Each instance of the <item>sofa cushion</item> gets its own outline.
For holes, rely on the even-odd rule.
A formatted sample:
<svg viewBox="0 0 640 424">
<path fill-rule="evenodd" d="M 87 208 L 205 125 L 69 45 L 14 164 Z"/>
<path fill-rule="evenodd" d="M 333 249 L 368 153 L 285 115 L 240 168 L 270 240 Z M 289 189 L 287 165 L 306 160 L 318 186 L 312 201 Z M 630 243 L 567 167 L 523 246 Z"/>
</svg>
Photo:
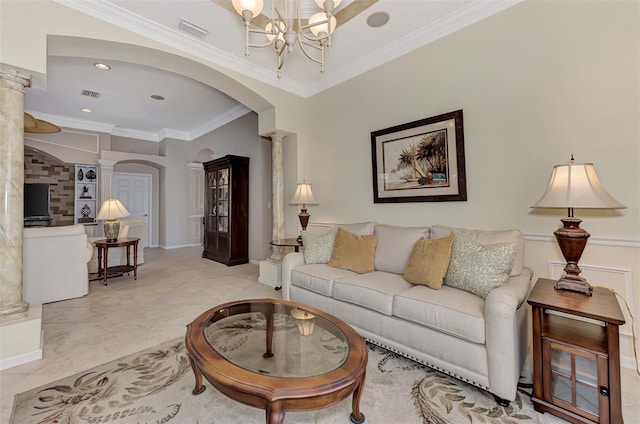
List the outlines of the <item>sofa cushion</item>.
<svg viewBox="0 0 640 424">
<path fill-rule="evenodd" d="M 429 227 L 405 227 L 379 224 L 375 226 L 375 233 L 378 237 L 377 247 L 375 251 L 374 264 L 375 270 L 401 274 L 405 272 L 413 248 L 416 241 L 425 237 L 429 237 Z"/>
<path fill-rule="evenodd" d="M 369 235 L 374 234 L 375 222 L 364 222 L 360 223 L 336 224 L 336 226 L 354 234 L 359 235 Z"/>
<path fill-rule="evenodd" d="M 329 266 L 351 270 L 358 273 L 366 273 L 374 271 L 374 257 L 377 241 L 377 235 L 356 235 L 339 227 L 337 232 L 332 256 L 328 264 Z"/>
<path fill-rule="evenodd" d="M 400 275 L 389 273 L 376 271 L 365 274 L 354 275 L 347 277 L 341 278 L 334 281 L 332 294 L 335 299 L 365 307 L 387 315 L 392 315 L 393 297 L 395 293 L 401 292 L 410 288 L 411 284 L 406 282 Z"/>
<path fill-rule="evenodd" d="M 449 265 L 453 242 L 455 235 L 450 236 L 437 239 L 432 239 L 422 238 L 415 243 L 411 255 L 407 269 L 403 276 L 405 280 L 413 284 L 424 285 L 436 290 L 440 289 Z"/>
<path fill-rule="evenodd" d="M 443 286 L 441 290 L 433 290 L 425 286 L 412 286 L 411 288 L 395 295 L 393 305 L 393 315 L 400 318 L 476 343 L 485 344 L 484 300 L 470 293 L 450 287 Z"/>
<path fill-rule="evenodd" d="M 337 228 L 332 228 L 329 232 L 321 234 L 309 233 L 306 231 L 301 232 L 302 241 L 304 248 L 303 253 L 305 264 L 327 264 L 331 258 L 333 250 L 335 238 L 337 232 Z"/>
<path fill-rule="evenodd" d="M 484 299 L 490 291 L 505 284 L 509 277 L 509 273 L 513 266 L 517 248 L 515 243 L 501 243 L 486 245 L 479 243 L 467 235 L 458 235 L 453 243 L 451 259 L 447 273 L 444 280 L 444 284 L 470 292 Z"/>
<path fill-rule="evenodd" d="M 297 267 L 291 271 L 291 284 L 295 286 L 301 287 L 314 292 L 328 297 L 332 296 L 333 285 L 335 280 L 341 278 L 349 276 L 358 275 L 353 272 L 348 270 L 330 267 L 325 264 L 310 264 Z"/>
<path fill-rule="evenodd" d="M 474 237 L 476 241 L 484 245 L 500 243 L 516 243 L 517 250 L 514 262 L 513 267 L 510 271 L 510 276 L 517 276 L 521 274 L 524 266 L 524 234 L 519 230 L 499 230 L 495 231 L 475 230 L 471 230 L 463 228 L 456 228 L 439 225 L 435 225 L 431 227 L 431 238 L 435 239 L 447 236 L 451 234 L 468 234 Z"/>
</svg>

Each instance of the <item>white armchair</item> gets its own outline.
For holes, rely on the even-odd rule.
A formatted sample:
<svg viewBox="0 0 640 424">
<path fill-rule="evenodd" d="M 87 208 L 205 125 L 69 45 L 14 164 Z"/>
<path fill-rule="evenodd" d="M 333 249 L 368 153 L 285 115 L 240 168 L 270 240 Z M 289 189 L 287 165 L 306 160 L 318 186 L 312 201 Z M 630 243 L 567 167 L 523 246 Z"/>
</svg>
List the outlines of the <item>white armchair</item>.
<svg viewBox="0 0 640 424">
<path fill-rule="evenodd" d="M 120 229 L 118 234 L 118 238 L 139 238 L 138 248 L 137 265 L 144 264 L 144 248 L 147 244 L 148 232 L 148 223 L 142 219 L 120 219 Z M 108 262 L 110 266 L 117 265 L 125 265 L 127 261 L 126 254 L 126 248 L 122 247 L 118 248 L 108 248 L 109 257 Z M 93 255 L 89 267 L 90 272 L 94 273 L 98 273 L 98 259 L 97 248 L 93 247 Z M 93 237 L 88 239 L 93 246 L 93 241 L 104 239 L 104 237 Z"/>
<path fill-rule="evenodd" d="M 93 248 L 87 241 L 84 225 L 71 225 L 56 227 L 32 227 L 23 229 L 23 296 L 25 301 L 35 304 L 40 304 L 80 297 L 87 295 L 89 290 L 87 264 L 92 256 Z"/>
</svg>

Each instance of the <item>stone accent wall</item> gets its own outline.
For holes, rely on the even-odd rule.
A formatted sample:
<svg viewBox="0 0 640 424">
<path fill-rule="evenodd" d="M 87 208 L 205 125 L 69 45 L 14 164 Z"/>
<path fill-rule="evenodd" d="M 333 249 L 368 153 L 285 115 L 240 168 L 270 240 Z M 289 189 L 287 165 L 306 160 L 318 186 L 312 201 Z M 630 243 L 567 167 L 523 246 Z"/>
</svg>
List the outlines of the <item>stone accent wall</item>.
<svg viewBox="0 0 640 424">
<path fill-rule="evenodd" d="M 54 226 L 72 225 L 74 222 L 74 209 L 75 177 L 74 179 L 75 168 L 73 165 L 69 166 L 55 160 L 49 156 L 36 150 L 25 147 L 24 159 L 25 173 L 25 183 L 46 183 L 50 184 L 50 214 L 53 219 L 52 224 Z"/>
</svg>

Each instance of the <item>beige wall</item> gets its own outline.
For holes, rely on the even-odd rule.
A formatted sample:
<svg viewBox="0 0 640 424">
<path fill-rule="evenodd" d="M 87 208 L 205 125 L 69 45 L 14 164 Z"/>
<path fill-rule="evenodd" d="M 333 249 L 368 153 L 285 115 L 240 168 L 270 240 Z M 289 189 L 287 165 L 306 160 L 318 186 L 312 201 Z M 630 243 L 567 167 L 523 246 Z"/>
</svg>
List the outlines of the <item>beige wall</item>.
<svg viewBox="0 0 640 424">
<path fill-rule="evenodd" d="M 310 99 L 311 128 L 306 143 L 305 171 L 320 205 L 310 208 L 312 222 L 349 222 L 369 220 L 404 225 L 437 223 L 488 229 L 519 228 L 528 234 L 526 261 L 539 277 L 548 277 L 549 261 L 563 261 L 552 235 L 565 211 L 531 211 L 530 206 L 542 195 L 554 164 L 566 162 L 573 153 L 579 161 L 593 162 L 607 191 L 630 209 L 610 217 L 610 211 L 575 211 L 593 236 L 580 264 L 594 268 L 585 273 L 595 285 L 611 285 L 628 299 L 635 311 L 640 313 L 640 143 L 638 2 L 525 2 Z M 468 202 L 373 204 L 370 132 L 459 109 L 464 110 L 464 124 Z M 622 349 L 629 365 L 632 356 L 630 336 L 622 337 Z M 291 216 L 288 232 L 293 235 L 295 218 Z"/>
</svg>

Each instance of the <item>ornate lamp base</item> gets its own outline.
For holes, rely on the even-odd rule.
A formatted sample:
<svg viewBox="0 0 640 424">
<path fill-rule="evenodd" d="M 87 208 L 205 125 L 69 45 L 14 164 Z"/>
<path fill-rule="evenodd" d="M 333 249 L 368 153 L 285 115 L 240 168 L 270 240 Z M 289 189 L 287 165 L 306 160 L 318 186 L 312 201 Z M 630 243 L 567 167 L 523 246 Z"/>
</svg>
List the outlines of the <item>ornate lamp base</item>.
<svg viewBox="0 0 640 424">
<path fill-rule="evenodd" d="M 117 241 L 117 237 L 119 233 L 120 225 L 119 221 L 111 220 L 106 220 L 104 223 L 104 233 L 106 238 L 108 242 L 113 242 Z"/>
<path fill-rule="evenodd" d="M 583 278 L 579 276 L 581 272 L 578 262 L 583 252 L 590 234 L 579 226 L 582 220 L 572 217 L 568 217 L 561 220 L 564 225 L 554 232 L 557 242 L 564 257 L 567 262 L 564 268 L 565 274 L 555 285 L 555 289 L 579 292 L 588 295 L 592 295 L 592 288 L 588 282 Z"/>
</svg>

